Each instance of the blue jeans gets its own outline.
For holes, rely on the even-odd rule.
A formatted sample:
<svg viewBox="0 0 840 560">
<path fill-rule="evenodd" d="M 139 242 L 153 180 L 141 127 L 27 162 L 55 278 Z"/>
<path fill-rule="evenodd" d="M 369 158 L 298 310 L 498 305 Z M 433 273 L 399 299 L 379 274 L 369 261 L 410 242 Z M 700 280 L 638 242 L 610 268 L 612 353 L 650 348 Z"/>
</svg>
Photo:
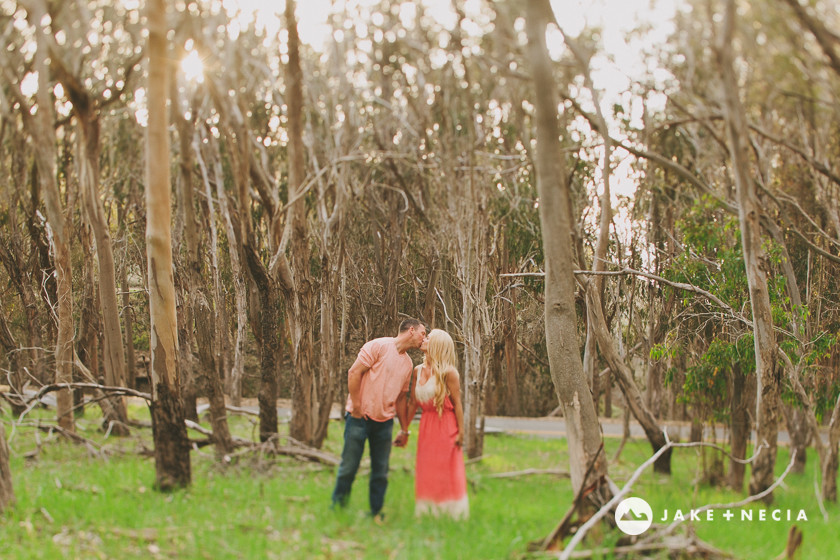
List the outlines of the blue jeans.
<svg viewBox="0 0 840 560">
<path fill-rule="evenodd" d="M 366 440 L 370 442 L 371 472 L 369 486 L 369 499 L 371 514 L 375 516 L 381 511 L 388 483 L 389 460 L 392 440 L 393 418 L 383 422 L 379 422 L 365 418 L 356 418 L 345 412 L 344 444 L 335 487 L 332 496 L 332 505 L 345 506 L 349 500 L 351 490 L 364 450 Z"/>
</svg>

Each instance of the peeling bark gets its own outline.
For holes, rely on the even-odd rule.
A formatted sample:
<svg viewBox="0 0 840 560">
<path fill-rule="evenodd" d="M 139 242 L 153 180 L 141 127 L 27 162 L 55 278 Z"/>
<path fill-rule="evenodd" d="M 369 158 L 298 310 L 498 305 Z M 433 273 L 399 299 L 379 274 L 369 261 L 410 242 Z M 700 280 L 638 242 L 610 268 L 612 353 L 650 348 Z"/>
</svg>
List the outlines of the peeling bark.
<svg viewBox="0 0 840 560">
<path fill-rule="evenodd" d="M 147 54 L 149 58 L 148 93 L 148 124 L 146 134 L 146 204 L 147 216 L 146 233 L 149 292 L 152 401 L 151 406 L 153 434 L 155 446 L 156 487 L 164 491 L 189 485 L 191 481 L 190 450 L 186 429 L 177 368 L 178 341 L 171 239 L 170 168 L 168 164 L 171 158 L 166 105 L 168 89 L 166 4 L 164 0 L 149 0 L 146 11 L 149 32 Z"/>
</svg>

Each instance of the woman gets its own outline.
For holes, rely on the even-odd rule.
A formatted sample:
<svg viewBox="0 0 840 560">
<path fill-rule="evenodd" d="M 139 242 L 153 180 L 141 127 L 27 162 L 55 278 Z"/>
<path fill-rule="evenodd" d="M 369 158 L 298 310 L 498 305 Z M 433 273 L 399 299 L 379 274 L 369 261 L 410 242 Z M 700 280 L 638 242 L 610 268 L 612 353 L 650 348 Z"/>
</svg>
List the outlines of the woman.
<svg viewBox="0 0 840 560">
<path fill-rule="evenodd" d="M 466 489 L 466 477 L 462 451 L 463 435 L 463 410 L 460 395 L 459 374 L 455 366 L 455 351 L 453 341 L 449 334 L 442 330 L 434 329 L 420 347 L 425 354 L 423 363 L 415 367 L 416 383 L 412 388 L 409 411 L 411 419 L 418 406 L 422 409 L 417 448 L 415 491 L 416 502 L 415 515 L 430 513 L 436 516 L 446 514 L 458 519 L 466 519 L 469 515 L 469 504 Z"/>
</svg>

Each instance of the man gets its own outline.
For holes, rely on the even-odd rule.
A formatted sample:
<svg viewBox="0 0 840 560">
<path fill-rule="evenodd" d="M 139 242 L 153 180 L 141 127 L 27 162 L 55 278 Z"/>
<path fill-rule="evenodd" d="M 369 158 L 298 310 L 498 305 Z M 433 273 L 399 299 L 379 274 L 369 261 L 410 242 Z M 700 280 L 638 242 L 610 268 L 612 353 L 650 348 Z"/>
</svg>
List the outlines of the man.
<svg viewBox="0 0 840 560">
<path fill-rule="evenodd" d="M 426 327 L 419 321 L 410 317 L 401 323 L 398 336 L 378 338 L 368 342 L 363 346 L 348 373 L 348 387 L 349 391 L 345 415 L 344 445 L 336 483 L 332 496 L 332 506 L 346 506 L 364 450 L 365 440 L 370 442 L 371 471 L 369 487 L 369 499 L 371 514 L 377 521 L 381 521 L 388 474 L 394 416 L 398 417 L 402 429 L 393 443 L 401 448 L 406 445 L 409 433 L 408 429 L 411 419 L 407 418 L 406 398 L 414 363 L 405 351 L 419 348 L 426 337 Z"/>
</svg>

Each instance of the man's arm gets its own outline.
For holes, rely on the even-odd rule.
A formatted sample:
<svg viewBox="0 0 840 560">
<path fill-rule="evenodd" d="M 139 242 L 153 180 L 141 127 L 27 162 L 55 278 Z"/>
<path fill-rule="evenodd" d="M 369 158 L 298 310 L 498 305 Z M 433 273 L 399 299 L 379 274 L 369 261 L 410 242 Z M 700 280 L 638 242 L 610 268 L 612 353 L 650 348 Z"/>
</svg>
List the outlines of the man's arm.
<svg viewBox="0 0 840 560">
<path fill-rule="evenodd" d="M 361 401 L 361 382 L 363 375 L 370 369 L 359 361 L 356 361 L 350 369 L 348 373 L 348 388 L 350 397 L 352 404 L 352 408 L 351 415 L 356 418 L 362 418 Z"/>
<path fill-rule="evenodd" d="M 395 404 L 397 416 L 400 424 L 401 430 L 394 442 L 397 447 L 404 447 L 407 443 L 410 432 L 409 427 L 416 411 L 416 405 L 413 393 L 413 372 L 409 379 L 409 386 L 408 391 L 401 391 L 397 399 Z"/>
</svg>

